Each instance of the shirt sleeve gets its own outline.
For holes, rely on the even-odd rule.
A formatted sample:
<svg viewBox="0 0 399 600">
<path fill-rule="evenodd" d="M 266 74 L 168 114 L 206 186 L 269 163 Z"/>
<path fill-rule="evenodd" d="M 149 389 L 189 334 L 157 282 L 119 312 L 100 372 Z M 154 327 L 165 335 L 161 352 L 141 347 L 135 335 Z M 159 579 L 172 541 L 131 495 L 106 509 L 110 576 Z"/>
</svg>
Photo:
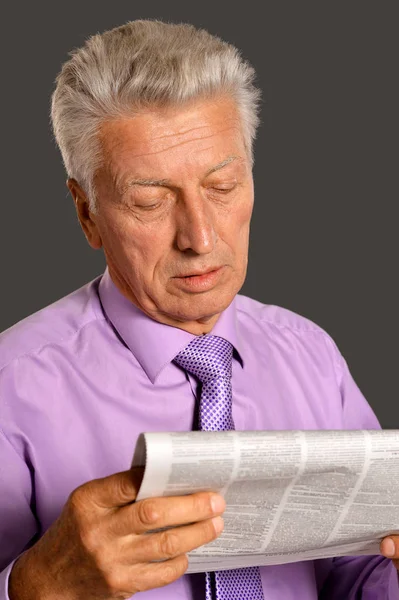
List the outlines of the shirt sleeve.
<svg viewBox="0 0 399 600">
<path fill-rule="evenodd" d="M 398 573 L 391 560 L 380 555 L 372 556 L 337 557 L 333 559 L 331 569 L 319 594 L 319 600 L 382 600 L 399 600 L 399 594 Z M 351 374 L 346 361 L 339 351 L 332 339 L 328 338 L 334 357 L 342 400 L 343 422 L 343 429 L 381 429 L 378 419 L 363 395 Z"/>
<path fill-rule="evenodd" d="M 8 593 L 8 581 L 10 572 L 15 561 L 27 547 L 37 532 L 37 523 L 31 508 L 32 486 L 30 472 L 27 465 L 14 448 L 0 428 L 0 557 L 0 600 L 9 600 Z"/>
</svg>

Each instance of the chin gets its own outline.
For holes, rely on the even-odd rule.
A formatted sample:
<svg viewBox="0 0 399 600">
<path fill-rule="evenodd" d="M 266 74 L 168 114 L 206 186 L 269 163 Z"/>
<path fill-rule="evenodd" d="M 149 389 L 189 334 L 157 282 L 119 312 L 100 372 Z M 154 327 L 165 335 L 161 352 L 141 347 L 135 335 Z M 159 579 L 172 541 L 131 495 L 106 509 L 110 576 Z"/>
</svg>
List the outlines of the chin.
<svg viewBox="0 0 399 600">
<path fill-rule="evenodd" d="M 210 319 L 224 311 L 230 304 L 233 300 L 236 294 L 225 294 L 221 297 L 220 293 L 215 293 L 214 297 L 208 299 L 204 294 L 203 296 L 191 297 L 184 302 L 181 302 L 176 315 L 179 320 L 186 321 L 201 321 Z"/>
</svg>

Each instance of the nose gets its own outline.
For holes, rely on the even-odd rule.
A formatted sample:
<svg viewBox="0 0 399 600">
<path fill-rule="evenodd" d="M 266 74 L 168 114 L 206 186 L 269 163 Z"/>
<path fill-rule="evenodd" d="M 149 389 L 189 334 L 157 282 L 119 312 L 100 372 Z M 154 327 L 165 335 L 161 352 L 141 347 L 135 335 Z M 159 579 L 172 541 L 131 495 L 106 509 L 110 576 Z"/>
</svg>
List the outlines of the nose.
<svg viewBox="0 0 399 600">
<path fill-rule="evenodd" d="M 183 196 L 177 207 L 177 231 L 176 240 L 178 249 L 183 252 L 189 250 L 193 251 L 197 254 L 207 254 L 213 251 L 217 240 L 215 217 L 210 206 L 200 192 L 192 192 Z"/>
</svg>

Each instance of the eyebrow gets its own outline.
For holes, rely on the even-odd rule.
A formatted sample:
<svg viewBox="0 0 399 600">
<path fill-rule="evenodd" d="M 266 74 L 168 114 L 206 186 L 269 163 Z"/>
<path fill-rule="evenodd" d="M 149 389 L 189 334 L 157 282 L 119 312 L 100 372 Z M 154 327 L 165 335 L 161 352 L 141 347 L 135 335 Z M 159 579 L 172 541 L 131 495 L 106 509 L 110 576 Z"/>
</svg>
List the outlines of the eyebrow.
<svg viewBox="0 0 399 600">
<path fill-rule="evenodd" d="M 207 176 L 216 171 L 221 169 L 225 166 L 229 164 L 235 160 L 241 158 L 237 156 L 231 156 L 229 157 L 217 165 L 208 170 L 205 176 Z"/>
<path fill-rule="evenodd" d="M 126 182 L 120 187 L 120 193 L 124 193 L 131 187 L 135 185 L 148 186 L 167 186 L 172 184 L 169 179 L 163 179 L 159 180 L 150 178 L 151 179 L 135 178 L 128 178 Z M 221 169 L 231 163 L 235 160 L 241 158 L 238 156 L 230 156 L 220 163 L 211 168 L 206 172 L 205 177 L 209 176 L 212 173 Z M 115 181 L 117 189 L 118 188 L 117 179 Z"/>
</svg>

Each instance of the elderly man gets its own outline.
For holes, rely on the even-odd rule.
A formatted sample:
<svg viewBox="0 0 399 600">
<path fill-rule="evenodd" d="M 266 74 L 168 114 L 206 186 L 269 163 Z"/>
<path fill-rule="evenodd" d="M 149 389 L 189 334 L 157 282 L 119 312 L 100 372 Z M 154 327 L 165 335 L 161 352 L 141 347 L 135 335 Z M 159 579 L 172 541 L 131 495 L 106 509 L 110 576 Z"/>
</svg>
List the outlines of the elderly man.
<svg viewBox="0 0 399 600">
<path fill-rule="evenodd" d="M 376 429 L 380 425 L 348 370 L 347 364 L 330 336 L 314 323 L 284 308 L 264 304 L 238 294 L 246 275 L 249 229 L 253 204 L 252 145 L 256 129 L 259 92 L 253 85 L 253 70 L 232 46 L 195 27 L 137 20 L 90 38 L 62 67 L 52 101 L 52 122 L 68 175 L 68 184 L 82 229 L 92 249 L 104 248 L 107 264 L 105 273 L 71 294 L 27 318 L 2 334 L 0 384 L 0 483 L 0 598 L 15 600 L 109 600 L 139 595 L 149 599 L 202 598 L 224 600 L 398 599 L 397 562 L 383 556 L 345 557 L 187 576 L 187 552 L 216 538 L 223 527 L 224 498 L 215 493 L 199 493 L 183 497 L 157 498 L 135 503 L 141 472 L 128 469 L 140 431 L 186 431 L 193 428 L 212 429 L 206 411 L 214 411 L 219 429 Z M 207 360 L 216 361 L 214 398 L 201 377 Z M 399 557 L 399 540 L 395 545 L 390 556 Z M 380 550 L 389 551 L 388 538 Z"/>
</svg>

